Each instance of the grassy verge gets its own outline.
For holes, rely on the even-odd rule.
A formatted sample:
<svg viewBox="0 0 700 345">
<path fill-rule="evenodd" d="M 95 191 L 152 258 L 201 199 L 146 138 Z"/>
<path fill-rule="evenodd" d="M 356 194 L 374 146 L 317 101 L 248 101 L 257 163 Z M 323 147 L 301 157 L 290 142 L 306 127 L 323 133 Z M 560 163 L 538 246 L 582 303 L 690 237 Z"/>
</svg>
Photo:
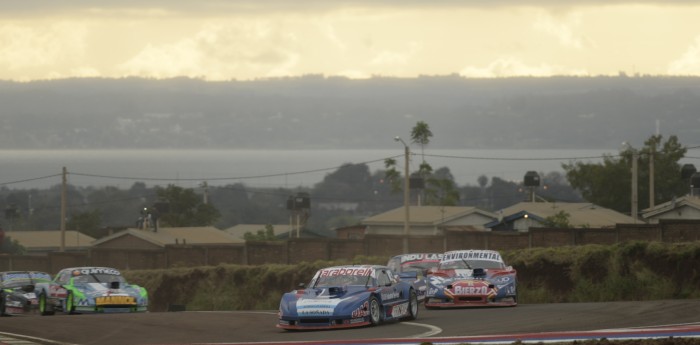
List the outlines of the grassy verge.
<svg viewBox="0 0 700 345">
<path fill-rule="evenodd" d="M 700 298 L 700 242 L 676 244 L 653 242 L 630 242 L 608 246 L 594 245 L 584 246 L 529 249 L 503 252 L 504 260 L 518 270 L 518 284 L 519 303 L 589 302 L 639 300 Z M 388 258 L 368 257 L 358 257 L 351 262 L 335 261 L 305 262 L 294 265 L 267 265 L 261 266 L 221 265 L 213 267 L 180 268 L 167 270 L 131 271 L 124 273 L 130 281 L 146 287 L 151 298 L 151 311 L 166 311 L 171 304 L 185 305 L 188 310 L 276 310 L 282 293 L 293 290 L 299 283 L 306 283 L 317 269 L 333 265 L 354 263 L 385 264 Z"/>
</svg>

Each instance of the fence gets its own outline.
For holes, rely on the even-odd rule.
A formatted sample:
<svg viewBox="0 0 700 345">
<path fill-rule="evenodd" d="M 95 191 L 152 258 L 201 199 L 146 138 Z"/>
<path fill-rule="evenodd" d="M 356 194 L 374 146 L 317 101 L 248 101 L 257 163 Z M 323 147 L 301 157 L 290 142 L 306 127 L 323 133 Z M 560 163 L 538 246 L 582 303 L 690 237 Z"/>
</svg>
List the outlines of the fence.
<svg viewBox="0 0 700 345">
<path fill-rule="evenodd" d="M 65 267 L 90 266 L 105 266 L 128 270 L 138 270 L 217 265 L 222 263 L 252 265 L 273 264 L 292 264 L 304 261 L 329 260 L 350 260 L 360 255 L 387 258 L 402 252 L 402 236 L 382 235 L 369 235 L 362 239 L 334 239 L 302 238 L 283 241 L 256 242 L 234 245 L 169 245 L 161 249 L 124 249 L 94 248 L 82 253 L 51 252 L 46 255 L 0 255 L 0 270 L 38 270 L 53 273 Z M 443 236 L 414 236 L 409 238 L 409 251 L 414 252 L 440 252 L 459 249 L 491 249 L 503 251 L 537 247 L 551 247 L 594 244 L 612 244 L 629 241 L 687 242 L 700 240 L 700 220 L 666 220 L 656 224 L 619 224 L 613 228 L 532 228 L 529 232 L 455 231 L 445 227 Z"/>
</svg>

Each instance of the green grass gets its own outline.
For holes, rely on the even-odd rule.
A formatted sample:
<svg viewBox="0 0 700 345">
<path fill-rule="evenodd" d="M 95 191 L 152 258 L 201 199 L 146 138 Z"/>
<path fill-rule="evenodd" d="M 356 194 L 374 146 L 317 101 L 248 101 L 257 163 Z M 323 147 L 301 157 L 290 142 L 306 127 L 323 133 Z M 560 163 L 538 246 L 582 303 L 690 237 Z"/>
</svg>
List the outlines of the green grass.
<svg viewBox="0 0 700 345">
<path fill-rule="evenodd" d="M 528 249 L 503 252 L 504 259 L 518 271 L 518 303 L 588 302 L 700 298 L 700 242 L 673 244 L 657 242 L 631 242 L 609 246 L 597 245 Z M 257 266 L 235 265 L 222 265 L 211 267 L 178 268 L 167 270 L 131 271 L 123 272 L 131 282 L 144 286 L 149 291 L 152 311 L 164 311 L 172 304 L 186 305 L 187 310 L 277 310 L 281 295 L 296 288 L 299 283 L 307 283 L 315 271 L 323 267 L 345 264 L 385 264 L 389 257 L 358 257 L 351 261 L 327 261 L 305 262 L 294 265 L 267 265 Z"/>
</svg>

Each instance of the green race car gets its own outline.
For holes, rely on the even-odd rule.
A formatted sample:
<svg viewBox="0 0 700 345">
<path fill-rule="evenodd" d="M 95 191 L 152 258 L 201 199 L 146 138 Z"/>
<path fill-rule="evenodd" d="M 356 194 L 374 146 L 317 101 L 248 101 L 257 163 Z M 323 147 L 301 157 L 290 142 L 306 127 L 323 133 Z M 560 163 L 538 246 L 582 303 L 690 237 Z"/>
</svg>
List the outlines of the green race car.
<svg viewBox="0 0 700 345">
<path fill-rule="evenodd" d="M 60 292 L 55 296 L 60 302 L 58 308 L 66 313 L 98 313 L 121 312 L 148 312 L 148 294 L 145 288 L 133 284 L 129 284 L 119 271 L 113 268 L 103 267 L 75 267 L 61 270 L 54 278 L 54 282 L 60 285 L 65 290 Z M 44 287 L 40 284 L 36 288 L 41 289 Z"/>
</svg>

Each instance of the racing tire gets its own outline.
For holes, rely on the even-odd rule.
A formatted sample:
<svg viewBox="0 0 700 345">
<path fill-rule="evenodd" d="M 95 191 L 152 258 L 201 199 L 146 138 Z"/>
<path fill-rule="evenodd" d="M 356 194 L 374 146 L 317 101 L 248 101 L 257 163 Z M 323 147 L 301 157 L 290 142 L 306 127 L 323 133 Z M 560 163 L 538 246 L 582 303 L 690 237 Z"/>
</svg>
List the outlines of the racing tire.
<svg viewBox="0 0 700 345">
<path fill-rule="evenodd" d="M 39 299 L 39 307 L 40 315 L 45 316 L 50 315 L 54 315 L 55 312 L 52 306 L 50 309 L 47 303 L 47 298 L 46 293 L 42 291 L 39 296 L 38 301 Z"/>
<path fill-rule="evenodd" d="M 409 300 L 408 311 L 409 315 L 401 319 L 406 321 L 410 320 L 414 320 L 417 318 L 418 312 L 418 307 L 419 303 L 417 298 L 417 294 L 414 289 L 410 289 L 409 296 Z"/>
<path fill-rule="evenodd" d="M 380 324 L 382 320 L 381 313 L 381 308 L 378 300 L 375 296 L 371 296 L 369 302 L 369 313 L 370 321 L 371 325 L 376 325 Z"/>
<path fill-rule="evenodd" d="M 67 294 L 66 298 L 64 302 L 64 306 L 63 310 L 65 314 L 73 314 L 75 310 L 74 299 L 73 295 L 71 291 L 68 291 Z"/>
<path fill-rule="evenodd" d="M 6 296 L 4 292 L 0 292 L 0 316 L 8 316 L 8 314 L 6 312 Z"/>
</svg>

